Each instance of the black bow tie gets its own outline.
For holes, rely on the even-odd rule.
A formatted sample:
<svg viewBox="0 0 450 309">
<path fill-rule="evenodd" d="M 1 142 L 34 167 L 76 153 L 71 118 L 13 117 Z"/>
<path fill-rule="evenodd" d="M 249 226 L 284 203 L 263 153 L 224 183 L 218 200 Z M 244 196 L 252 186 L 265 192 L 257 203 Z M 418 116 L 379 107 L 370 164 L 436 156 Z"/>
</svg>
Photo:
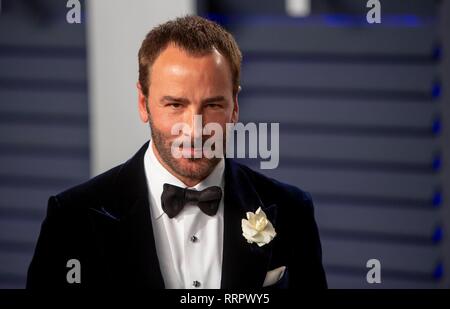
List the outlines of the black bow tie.
<svg viewBox="0 0 450 309">
<path fill-rule="evenodd" d="M 222 191 L 220 187 L 216 186 L 209 187 L 201 191 L 191 190 L 193 189 L 183 188 L 165 183 L 163 187 L 163 192 L 161 196 L 162 208 L 167 215 L 171 218 L 177 216 L 187 203 L 194 203 L 207 215 L 211 216 L 216 215 L 222 195 Z"/>
</svg>

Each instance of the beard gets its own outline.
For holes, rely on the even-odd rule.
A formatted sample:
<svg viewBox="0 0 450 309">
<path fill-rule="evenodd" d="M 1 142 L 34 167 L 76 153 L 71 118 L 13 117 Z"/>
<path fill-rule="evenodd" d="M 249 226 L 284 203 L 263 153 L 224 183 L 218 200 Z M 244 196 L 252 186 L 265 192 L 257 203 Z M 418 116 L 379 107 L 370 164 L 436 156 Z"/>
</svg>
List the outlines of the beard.
<svg viewBox="0 0 450 309">
<path fill-rule="evenodd" d="M 220 162 L 221 158 L 207 158 L 203 156 L 200 158 L 174 158 L 171 151 L 174 136 L 170 134 L 165 134 L 154 126 L 150 114 L 149 115 L 149 121 L 153 143 L 161 159 L 172 171 L 181 176 L 190 179 L 190 180 L 199 182 L 207 177 L 212 172 L 216 165 Z M 190 145 L 194 145 L 193 140 Z M 202 139 L 202 145 L 205 143 Z"/>
</svg>

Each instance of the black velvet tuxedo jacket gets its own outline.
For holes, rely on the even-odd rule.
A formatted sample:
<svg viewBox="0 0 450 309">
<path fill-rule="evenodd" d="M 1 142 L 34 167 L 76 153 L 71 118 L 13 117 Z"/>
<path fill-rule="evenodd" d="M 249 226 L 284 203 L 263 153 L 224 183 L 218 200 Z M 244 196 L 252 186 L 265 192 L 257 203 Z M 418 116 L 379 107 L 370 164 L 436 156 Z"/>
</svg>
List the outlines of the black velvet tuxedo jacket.
<svg viewBox="0 0 450 309">
<path fill-rule="evenodd" d="M 27 288 L 91 287 L 96 288 L 165 288 L 160 268 L 154 240 L 143 160 L 148 141 L 133 157 L 126 162 L 84 183 L 50 198 L 46 217 L 43 223 L 33 258 L 28 271 Z M 297 188 L 266 177 L 230 159 L 226 159 L 225 166 L 223 258 L 221 288 L 262 288 L 267 271 L 286 265 L 285 273 L 272 288 L 326 288 L 327 284 L 322 264 L 321 244 L 314 216 L 312 199 L 309 194 Z M 246 212 L 255 212 L 258 207 L 262 208 L 278 233 L 271 242 L 261 247 L 248 243 L 242 234 L 241 220 L 246 217 Z M 66 263 L 71 259 L 79 259 L 81 267 L 81 283 L 68 283 L 66 276 L 69 269 Z"/>
</svg>

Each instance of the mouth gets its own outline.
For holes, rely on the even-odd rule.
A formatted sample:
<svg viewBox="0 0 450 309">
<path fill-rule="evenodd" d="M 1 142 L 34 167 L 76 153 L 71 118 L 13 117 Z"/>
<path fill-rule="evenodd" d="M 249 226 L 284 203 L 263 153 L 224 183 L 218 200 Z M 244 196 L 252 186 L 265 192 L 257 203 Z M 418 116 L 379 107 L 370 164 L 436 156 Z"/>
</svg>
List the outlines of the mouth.
<svg viewBox="0 0 450 309">
<path fill-rule="evenodd" d="M 187 148 L 180 147 L 180 150 L 183 158 L 202 158 L 203 156 L 203 149 L 201 148 L 185 147 Z"/>
</svg>

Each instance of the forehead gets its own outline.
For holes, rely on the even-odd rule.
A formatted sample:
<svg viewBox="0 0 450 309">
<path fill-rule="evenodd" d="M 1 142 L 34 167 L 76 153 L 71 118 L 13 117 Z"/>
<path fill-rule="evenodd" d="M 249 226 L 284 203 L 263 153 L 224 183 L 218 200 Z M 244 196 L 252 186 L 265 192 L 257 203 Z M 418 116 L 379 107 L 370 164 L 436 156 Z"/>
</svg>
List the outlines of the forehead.
<svg viewBox="0 0 450 309">
<path fill-rule="evenodd" d="M 156 59 L 152 66 L 152 74 L 155 78 L 162 77 L 183 77 L 183 76 L 191 78 L 195 75 L 201 76 L 214 74 L 225 75 L 231 74 L 225 57 L 214 47 L 209 53 L 194 55 L 179 47 L 173 44 L 169 44 Z"/>
</svg>

